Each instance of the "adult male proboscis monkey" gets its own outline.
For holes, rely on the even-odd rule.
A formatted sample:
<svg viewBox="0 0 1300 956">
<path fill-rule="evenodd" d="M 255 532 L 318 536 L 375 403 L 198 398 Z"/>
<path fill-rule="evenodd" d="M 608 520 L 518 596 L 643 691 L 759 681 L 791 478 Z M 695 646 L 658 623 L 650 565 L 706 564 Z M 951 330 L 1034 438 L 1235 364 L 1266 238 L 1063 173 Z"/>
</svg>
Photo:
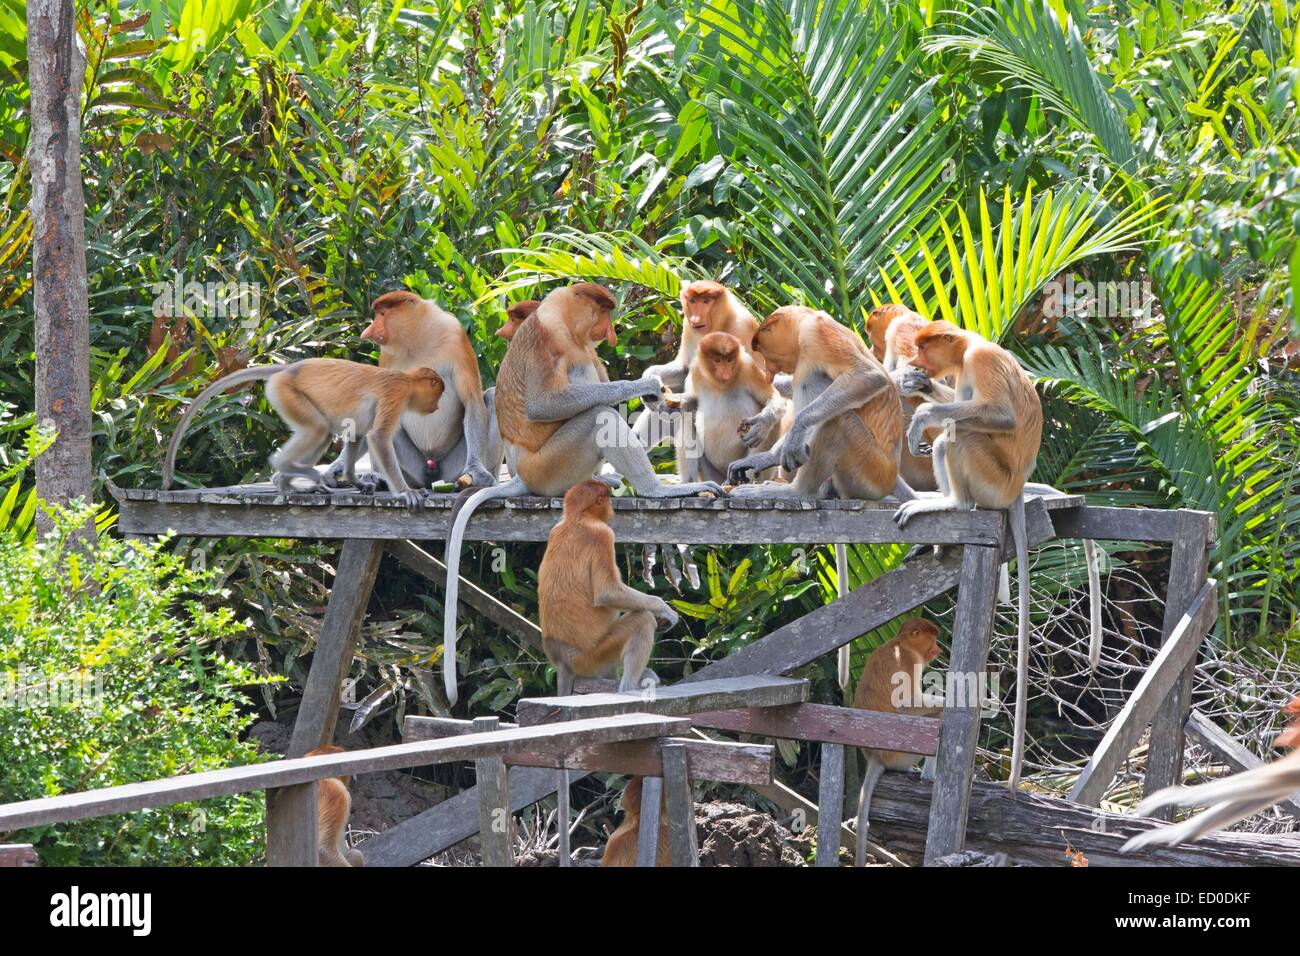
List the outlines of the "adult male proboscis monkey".
<svg viewBox="0 0 1300 956">
<path fill-rule="evenodd" d="M 191 403 L 172 435 L 163 469 L 162 488 L 169 488 L 173 479 L 176 454 L 191 421 L 213 396 L 248 382 L 267 379 L 266 397 L 280 417 L 294 431 L 292 436 L 271 458 L 275 484 L 282 492 L 291 492 L 293 476 L 323 484 L 315 466 L 338 433 L 344 441 L 341 472 L 349 484 L 360 485 L 355 470 L 361 439 L 368 437 L 374 459 L 392 493 L 401 496 L 409 507 L 417 507 L 422 492 L 406 485 L 394 454 L 393 441 L 404 413 L 429 414 L 437 409 L 445 391 L 442 378 L 429 368 L 400 372 L 339 359 L 313 358 L 291 364 L 247 368 L 209 384 Z"/>
<path fill-rule="evenodd" d="M 461 485 L 490 486 L 497 480 L 494 471 L 500 465 L 501 450 L 493 446 L 478 363 L 467 333 L 456 318 L 434 303 L 408 291 L 393 291 L 380 296 L 372 303 L 373 319 L 360 337 L 380 345 L 379 367 L 401 371 L 422 367 L 433 368 L 448 385 L 444 399 L 434 414 L 406 413 L 393 443 L 405 479 L 416 488 L 428 489 L 433 481 L 455 482 Z M 342 460 L 334 462 L 326 472 L 326 482 L 335 480 L 342 471 Z"/>
<path fill-rule="evenodd" d="M 455 515 L 446 545 L 447 587 L 444 628 L 444 687 L 450 704 L 458 700 L 455 669 L 457 581 L 459 554 L 466 527 L 475 510 L 486 500 L 525 495 L 560 496 L 577 483 L 591 478 L 602 462 L 606 462 L 642 497 L 682 497 L 707 492 L 722 497 L 725 493 L 717 482 L 662 484 L 656 476 L 645 449 L 613 406 L 636 397 L 651 403 L 661 400 L 663 383 L 656 375 L 633 381 L 603 381 L 605 369 L 593 346 L 597 341 L 618 342 L 611 319 L 616 302 L 608 289 L 589 283 L 580 283 L 548 293 L 535 313 L 520 325 L 509 345 L 497 379 L 495 404 L 502 437 L 516 453 L 516 475 L 508 482 L 472 493 Z"/>
<path fill-rule="evenodd" d="M 916 333 L 917 354 L 910 363 L 934 379 L 955 375 L 957 401 L 922 405 L 914 415 L 907 437 L 912 452 L 919 455 L 925 430 L 938 426 L 942 431 L 931 450 L 939 494 L 906 501 L 895 514 L 901 528 L 916 514 L 979 508 L 1007 509 L 1018 564 L 1019 610 L 1017 653 L 1017 686 L 1010 788 L 1018 787 L 1023 757 L 1026 716 L 1029 624 L 1029 574 L 1026 524 L 1023 493 L 1060 495 L 1048 486 L 1025 484 L 1036 464 L 1043 422 L 1040 399 L 1029 377 L 1009 352 L 977 334 L 937 320 Z M 1099 600 L 1094 590 L 1090 658 L 1100 653 Z M 1089 555 L 1089 578 L 1092 586 L 1095 560 Z"/>
</svg>

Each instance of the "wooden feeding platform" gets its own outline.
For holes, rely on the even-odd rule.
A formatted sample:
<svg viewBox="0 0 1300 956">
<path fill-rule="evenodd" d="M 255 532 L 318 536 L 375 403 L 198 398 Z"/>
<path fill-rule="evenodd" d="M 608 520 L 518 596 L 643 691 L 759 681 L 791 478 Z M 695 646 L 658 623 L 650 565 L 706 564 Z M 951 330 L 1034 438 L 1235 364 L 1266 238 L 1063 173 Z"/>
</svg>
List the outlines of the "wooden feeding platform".
<svg viewBox="0 0 1300 956">
<path fill-rule="evenodd" d="M 807 702 L 807 684 L 784 676 L 955 587 L 958 591 L 949 669 L 960 676 L 983 673 L 989 654 L 999 566 L 1012 552 L 1005 513 L 981 510 L 919 515 L 901 530 L 893 522 L 894 503 L 849 500 L 653 499 L 624 498 L 613 500 L 613 527 L 621 543 L 742 544 L 896 543 L 951 546 L 913 559 L 694 673 L 677 685 L 642 694 L 524 700 L 519 704 L 519 725 L 502 728 L 494 718 L 471 722 L 410 718 L 405 729 L 409 743 L 376 758 L 407 767 L 457 756 L 477 763 L 480 784 L 362 843 L 368 865 L 413 865 L 479 832 L 493 806 L 517 811 L 556 792 L 556 769 L 637 773 L 647 778 L 646 800 L 662 782 L 673 840 L 673 863 L 686 863 L 690 777 L 754 781 L 764 776 L 762 751 L 711 748 L 682 734 L 683 726 L 821 742 L 820 865 L 834 865 L 843 811 L 844 746 L 868 746 L 936 755 L 935 782 L 911 814 L 924 816 L 924 854 L 929 864 L 964 848 L 969 818 L 980 717 L 979 701 L 949 701 L 941 720 L 874 714 Z M 283 493 L 266 484 L 166 491 L 109 487 L 120 508 L 119 528 L 128 535 L 279 537 L 343 540 L 336 576 L 305 687 L 282 776 L 251 767 L 219 772 L 215 780 L 271 788 L 270 862 L 308 863 L 302 816 L 310 779 L 382 768 L 365 762 L 389 747 L 297 763 L 292 759 L 333 740 L 340 694 L 382 555 L 386 549 L 431 581 L 445 583 L 445 567 L 416 542 L 445 539 L 455 495 L 430 495 L 414 510 L 389 495 Z M 1058 537 L 1169 543 L 1172 550 L 1161 650 L 1069 795 L 1079 813 L 1096 815 L 1101 796 L 1145 727 L 1152 727 L 1146 782 L 1148 793 L 1180 779 L 1195 652 L 1216 618 L 1216 590 L 1206 571 L 1215 518 L 1206 512 L 1089 507 L 1080 496 L 1027 500 L 1026 519 L 1031 548 Z M 487 503 L 468 525 L 467 541 L 543 541 L 562 514 L 561 499 L 520 498 Z M 0 831 L 60 819 L 80 807 L 106 812 L 102 793 L 50 798 L 65 803 L 0 807 Z M 464 601 L 527 640 L 537 640 L 536 628 L 469 581 L 462 584 Z M 622 740 L 563 737 L 564 728 L 624 727 L 635 718 L 646 722 Z M 496 828 L 482 833 L 485 862 L 509 864 L 509 848 Z M 277 809 L 280 800 L 291 801 L 294 812 Z M 1161 824 L 1133 820 L 1129 829 Z M 1005 795 L 1017 805 L 1025 795 Z"/>
</svg>

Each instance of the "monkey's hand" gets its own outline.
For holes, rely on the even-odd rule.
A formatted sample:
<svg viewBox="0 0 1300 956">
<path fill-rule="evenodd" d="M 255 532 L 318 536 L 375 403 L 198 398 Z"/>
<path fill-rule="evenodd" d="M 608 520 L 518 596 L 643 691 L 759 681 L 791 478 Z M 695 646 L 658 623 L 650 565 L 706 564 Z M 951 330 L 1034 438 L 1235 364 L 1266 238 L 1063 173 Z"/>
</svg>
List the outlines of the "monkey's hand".
<svg viewBox="0 0 1300 956">
<path fill-rule="evenodd" d="M 809 459 L 811 453 L 806 430 L 792 426 L 783 441 L 780 456 L 781 467 L 788 473 L 792 474 Z"/>
<path fill-rule="evenodd" d="M 728 469 L 727 483 L 734 485 L 744 484 L 752 479 L 758 473 L 778 463 L 777 455 L 769 451 L 750 455 L 731 463 Z"/>
<path fill-rule="evenodd" d="M 664 396 L 664 385 L 662 379 L 657 375 L 646 373 L 641 379 L 634 383 L 636 387 L 632 397 L 639 397 L 645 406 L 650 407 L 659 403 Z"/>
<path fill-rule="evenodd" d="M 917 409 L 908 428 L 907 438 L 910 451 L 915 456 L 922 456 L 928 453 L 928 445 L 925 441 L 924 434 L 926 430 L 934 425 L 931 412 L 933 405 L 927 404 Z"/>
<path fill-rule="evenodd" d="M 763 443 L 777 423 L 775 418 L 763 411 L 749 418 L 742 420 L 737 428 L 737 432 L 743 444 L 748 448 L 753 448 Z"/>
<path fill-rule="evenodd" d="M 657 630 L 664 631 L 669 630 L 677 624 L 679 619 L 679 615 L 667 602 L 657 598 L 658 604 L 651 612 L 655 618 L 657 623 Z"/>
<path fill-rule="evenodd" d="M 925 372 L 913 366 L 905 366 L 895 372 L 897 385 L 902 395 L 906 397 L 933 394 L 933 382 Z"/>
<path fill-rule="evenodd" d="M 423 495 L 422 491 L 414 489 L 407 489 L 398 496 L 402 499 L 408 509 L 413 511 L 419 508 L 423 500 Z"/>
<path fill-rule="evenodd" d="M 777 373 L 773 378 L 772 383 L 775 390 L 783 397 L 789 399 L 793 397 L 793 376 L 787 373 Z"/>
</svg>

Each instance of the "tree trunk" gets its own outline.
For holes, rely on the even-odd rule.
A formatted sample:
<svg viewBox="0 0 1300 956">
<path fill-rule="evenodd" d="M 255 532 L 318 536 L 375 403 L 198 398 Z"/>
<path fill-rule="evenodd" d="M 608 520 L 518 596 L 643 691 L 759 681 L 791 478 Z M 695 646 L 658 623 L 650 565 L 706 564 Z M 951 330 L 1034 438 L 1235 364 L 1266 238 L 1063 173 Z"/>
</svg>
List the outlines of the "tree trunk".
<svg viewBox="0 0 1300 956">
<path fill-rule="evenodd" d="M 91 441 L 88 298 L 84 230 L 84 202 L 80 161 L 80 100 L 87 62 L 77 39 L 74 0 L 28 0 L 27 11 L 31 131 L 28 158 L 32 188 L 33 260 L 36 370 L 36 421 L 57 431 L 59 437 L 36 462 L 37 496 L 52 504 L 65 504 L 77 498 L 91 499 Z M 48 520 L 38 512 L 38 528 L 48 527 Z"/>
</svg>

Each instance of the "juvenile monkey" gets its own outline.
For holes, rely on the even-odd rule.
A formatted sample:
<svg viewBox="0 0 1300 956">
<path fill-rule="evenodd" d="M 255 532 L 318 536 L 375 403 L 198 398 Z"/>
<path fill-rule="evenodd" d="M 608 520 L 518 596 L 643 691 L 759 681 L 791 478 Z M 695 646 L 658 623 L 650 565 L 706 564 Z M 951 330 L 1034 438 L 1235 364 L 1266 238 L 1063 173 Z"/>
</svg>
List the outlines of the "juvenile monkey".
<svg viewBox="0 0 1300 956">
<path fill-rule="evenodd" d="M 320 867 L 364 867 L 364 857 L 360 850 L 347 848 L 345 838 L 351 805 L 350 786 L 351 777 L 323 778 L 316 783 L 317 823 L 319 851 L 318 858 Z M 327 745 L 307 752 L 304 756 L 309 757 L 335 754 L 344 752 L 344 748 L 334 745 Z"/>
<path fill-rule="evenodd" d="M 759 323 L 724 284 L 710 280 L 696 280 L 683 286 L 680 295 L 683 314 L 683 331 L 678 353 L 670 363 L 650 367 L 645 374 L 659 376 L 672 391 L 682 390 L 703 338 L 712 333 L 723 332 L 735 337 L 746 351 L 751 350 L 753 337 Z M 747 446 L 753 448 L 764 442 L 780 422 L 782 409 L 765 407 L 754 415 L 746 432 Z M 661 408 L 646 408 L 633 425 L 635 434 L 646 446 L 651 446 L 651 428 L 655 419 L 670 426 L 674 423 Z M 759 371 L 765 371 L 761 358 L 757 360 Z"/>
<path fill-rule="evenodd" d="M 520 325 L 508 348 L 498 376 L 495 404 L 502 437 L 516 451 L 516 476 L 502 485 L 479 490 L 460 502 L 449 533 L 446 552 L 447 586 L 444 628 L 444 687 L 450 704 L 458 699 L 455 674 L 456 616 L 459 554 L 466 527 L 475 510 L 486 500 L 524 495 L 559 496 L 579 482 L 591 478 L 603 461 L 608 464 L 642 497 L 681 497 L 707 492 L 723 497 L 724 492 L 717 482 L 683 482 L 672 486 L 660 483 L 643 447 L 613 406 L 635 397 L 656 403 L 664 392 L 660 378 L 651 375 L 635 381 L 605 381 L 605 369 L 593 346 L 597 341 L 618 342 L 610 317 L 616 302 L 607 289 L 590 283 L 580 283 L 548 293 L 535 313 Z"/>
<path fill-rule="evenodd" d="M 584 480 L 565 493 L 563 518 L 551 532 L 539 571 L 538 590 L 543 649 L 556 668 L 558 695 L 567 696 L 571 691 L 573 678 L 605 676 L 622 661 L 623 673 L 618 689 L 621 694 L 638 689 L 652 650 L 656 625 L 669 629 L 677 622 L 678 614 L 660 597 L 645 594 L 623 584 L 615 553 L 615 534 L 608 524 L 613 515 L 609 485 L 597 480 Z"/>
<path fill-rule="evenodd" d="M 632 777 L 625 788 L 622 798 L 624 819 L 610 836 L 601 863 L 601 867 L 634 867 L 636 863 L 642 799 L 643 777 Z M 663 812 L 663 804 L 661 797 L 660 820 L 655 867 L 671 867 L 670 850 L 668 842 L 667 819 Z"/>
<path fill-rule="evenodd" d="M 912 454 L 919 454 L 925 430 L 936 426 L 944 430 L 933 445 L 932 454 L 939 495 L 906 501 L 895 514 L 901 528 L 916 514 L 980 508 L 1008 509 L 1018 566 L 1019 604 L 1017 688 L 1010 787 L 1018 787 L 1023 755 L 1026 714 L 1029 614 L 1028 561 L 1023 493 L 1060 495 L 1054 488 L 1025 484 L 1035 465 L 1041 439 L 1042 419 L 1040 400 L 1030 379 L 1010 352 L 974 333 L 942 321 L 934 321 L 915 333 L 917 353 L 910 363 L 933 379 L 956 375 L 956 401 L 923 404 L 913 417 L 907 436 Z M 1100 653 L 1099 581 L 1095 576 L 1095 557 L 1088 549 L 1085 545 L 1093 604 L 1090 659 Z"/>
<path fill-rule="evenodd" d="M 329 447 L 335 434 L 343 434 L 342 476 L 350 484 L 357 485 L 355 466 L 361 437 L 369 438 L 371 453 L 392 493 L 402 496 L 409 508 L 417 506 L 421 496 L 405 483 L 394 454 L 393 441 L 404 413 L 426 415 L 436 411 L 445 391 L 442 378 L 429 368 L 400 372 L 338 359 L 314 358 L 283 366 L 260 366 L 241 370 L 208 386 L 192 402 L 172 435 L 163 469 L 162 488 L 171 487 L 176 455 L 190 422 L 214 395 L 245 383 L 266 379 L 266 397 L 282 420 L 293 429 L 293 435 L 271 458 L 276 487 L 285 492 L 292 490 L 292 477 L 305 477 L 320 486 L 322 480 L 314 467 Z"/>
<path fill-rule="evenodd" d="M 1206 834 L 1238 822 L 1300 791 L 1300 750 L 1294 750 L 1277 761 L 1200 786 L 1174 786 L 1165 788 L 1143 800 L 1134 811 L 1137 816 L 1147 816 L 1164 807 L 1206 807 L 1204 811 L 1172 825 L 1147 831 L 1128 840 L 1122 848 L 1125 853 L 1151 846 L 1174 846 L 1197 839 Z M 1275 738 L 1274 747 L 1300 747 L 1300 697 L 1283 707 L 1283 712 L 1292 715 L 1289 725 Z"/>
<path fill-rule="evenodd" d="M 787 431 L 770 451 L 754 453 L 730 465 L 729 478 L 734 484 L 777 464 L 795 476 L 790 484 L 767 482 L 735 489 L 732 494 L 759 497 L 821 497 L 828 477 L 841 497 L 879 500 L 893 492 L 906 499 L 912 491 L 898 481 L 898 457 L 903 432 L 902 413 L 896 389 L 883 368 L 857 336 L 825 313 L 802 306 L 785 306 L 768 315 L 754 337 L 754 351 L 762 355 L 770 372 L 793 372 L 793 418 Z"/>
<path fill-rule="evenodd" d="M 745 440 L 761 430 L 753 421 L 770 405 L 775 404 L 783 416 L 787 404 L 775 391 L 766 374 L 736 337 L 724 332 L 714 332 L 702 338 L 688 376 L 682 410 L 692 415 L 693 425 L 678 435 L 678 465 L 680 478 L 690 481 L 702 479 L 725 481 L 729 464 L 744 456 L 752 446 L 761 451 L 770 448 L 777 436 L 770 431 L 754 446 Z"/>
<path fill-rule="evenodd" d="M 507 309 L 508 321 L 495 332 L 496 336 L 504 338 L 508 341 L 512 340 L 520 325 L 531 315 L 536 311 L 541 301 L 529 299 L 513 304 Z"/>
<path fill-rule="evenodd" d="M 865 664 L 855 692 L 854 706 L 859 709 L 919 716 L 932 716 L 939 713 L 944 703 L 943 696 L 926 694 L 922 689 L 921 672 L 940 652 L 937 627 L 926 619 L 912 618 L 904 622 L 898 635 L 875 650 Z M 856 833 L 855 865 L 861 867 L 865 863 L 871 798 L 881 775 L 887 770 L 909 772 L 923 759 L 920 755 L 899 752 L 865 749 L 867 765 L 860 791 Z"/>
<path fill-rule="evenodd" d="M 428 367 L 437 372 L 448 385 L 444 399 L 434 414 L 410 411 L 402 416 L 401 427 L 394 440 L 395 453 L 406 482 L 424 490 L 435 480 L 490 487 L 496 480 L 492 469 L 499 466 L 501 451 L 492 445 L 478 364 L 467 334 L 456 318 L 432 302 L 407 291 L 394 291 L 378 297 L 371 305 L 375 317 L 360 337 L 380 345 L 379 367 L 399 371 Z M 336 481 L 345 465 L 341 458 L 326 470 L 326 482 Z M 367 450 L 363 442 L 358 455 Z"/>
</svg>

